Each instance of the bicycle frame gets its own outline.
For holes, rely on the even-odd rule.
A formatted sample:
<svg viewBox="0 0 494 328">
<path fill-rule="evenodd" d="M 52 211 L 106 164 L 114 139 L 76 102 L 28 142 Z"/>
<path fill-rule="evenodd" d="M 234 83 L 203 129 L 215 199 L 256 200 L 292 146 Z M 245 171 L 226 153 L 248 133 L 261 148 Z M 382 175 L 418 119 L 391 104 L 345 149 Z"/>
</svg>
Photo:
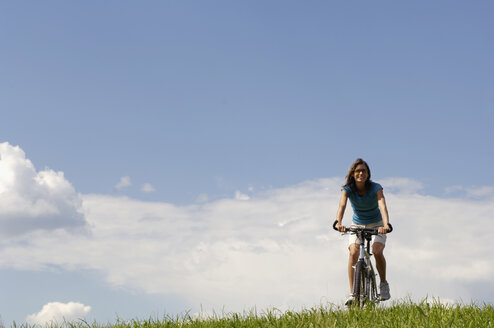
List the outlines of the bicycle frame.
<svg viewBox="0 0 494 328">
<path fill-rule="evenodd" d="M 369 231 L 361 230 L 354 231 L 360 240 L 359 251 L 359 257 L 354 267 L 354 289 L 353 294 L 358 306 L 362 306 L 367 302 L 375 303 L 376 304 L 380 302 L 380 298 L 377 289 L 376 280 L 376 276 L 371 259 L 370 247 L 371 235 Z M 357 271 L 357 266 L 360 266 L 360 270 Z M 367 240 L 367 245 L 364 244 Z M 362 275 L 359 277 L 356 275 Z"/>
</svg>

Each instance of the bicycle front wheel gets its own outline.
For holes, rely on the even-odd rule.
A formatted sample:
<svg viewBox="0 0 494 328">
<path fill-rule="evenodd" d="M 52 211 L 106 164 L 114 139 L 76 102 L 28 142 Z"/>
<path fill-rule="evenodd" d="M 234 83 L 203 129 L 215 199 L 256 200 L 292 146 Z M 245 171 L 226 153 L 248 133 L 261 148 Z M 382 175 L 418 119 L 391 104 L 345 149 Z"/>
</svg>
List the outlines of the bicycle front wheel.
<svg viewBox="0 0 494 328">
<path fill-rule="evenodd" d="M 364 305 L 366 297 L 366 287 L 365 266 L 364 261 L 359 260 L 356 265 L 354 275 L 353 293 L 355 305 L 361 307 Z"/>
<path fill-rule="evenodd" d="M 368 300 L 373 303 L 377 303 L 380 301 L 379 300 L 376 283 L 376 277 L 374 271 L 370 268 L 367 273 L 366 291 Z"/>
</svg>

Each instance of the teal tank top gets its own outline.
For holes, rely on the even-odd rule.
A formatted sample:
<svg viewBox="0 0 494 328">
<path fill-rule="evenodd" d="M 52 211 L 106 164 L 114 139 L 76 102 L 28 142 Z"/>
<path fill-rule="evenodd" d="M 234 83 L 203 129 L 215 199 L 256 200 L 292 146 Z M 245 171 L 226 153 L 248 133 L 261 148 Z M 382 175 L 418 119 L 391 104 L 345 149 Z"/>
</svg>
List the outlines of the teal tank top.
<svg viewBox="0 0 494 328">
<path fill-rule="evenodd" d="M 378 206 L 377 191 L 384 188 L 380 184 L 371 182 L 371 186 L 364 196 L 359 196 L 357 191 L 353 192 L 349 186 L 342 188 L 347 194 L 354 212 L 352 219 L 353 222 L 357 224 L 364 225 L 378 222 L 382 221 L 382 217 Z"/>
</svg>

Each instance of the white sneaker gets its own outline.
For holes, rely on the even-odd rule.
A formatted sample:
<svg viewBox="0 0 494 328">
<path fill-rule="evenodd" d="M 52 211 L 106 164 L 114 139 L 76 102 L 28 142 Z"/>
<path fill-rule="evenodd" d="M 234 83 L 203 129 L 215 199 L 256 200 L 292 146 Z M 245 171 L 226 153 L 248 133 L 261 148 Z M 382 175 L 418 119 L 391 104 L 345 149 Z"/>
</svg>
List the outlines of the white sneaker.
<svg viewBox="0 0 494 328">
<path fill-rule="evenodd" d="M 391 298 L 390 294 L 390 290 L 389 285 L 386 281 L 386 283 L 380 283 L 380 299 L 384 301 L 387 300 L 388 300 Z"/>
<path fill-rule="evenodd" d="M 346 302 L 345 303 L 346 306 L 351 306 L 353 304 L 354 300 L 354 297 L 351 293 L 347 298 Z"/>
</svg>

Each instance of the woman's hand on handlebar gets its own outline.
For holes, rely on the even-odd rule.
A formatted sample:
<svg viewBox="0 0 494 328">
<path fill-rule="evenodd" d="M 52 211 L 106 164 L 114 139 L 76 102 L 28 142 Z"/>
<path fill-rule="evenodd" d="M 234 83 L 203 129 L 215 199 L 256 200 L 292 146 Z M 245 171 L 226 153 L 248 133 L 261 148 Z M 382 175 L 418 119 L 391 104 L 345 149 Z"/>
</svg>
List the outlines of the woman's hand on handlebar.
<svg viewBox="0 0 494 328">
<path fill-rule="evenodd" d="M 385 224 L 384 226 L 378 228 L 378 233 L 381 234 L 387 234 L 387 233 L 392 231 L 392 229 L 390 225 L 389 224 Z"/>
<path fill-rule="evenodd" d="M 336 230 L 340 232 L 346 232 L 346 227 L 340 223 L 336 220 L 333 225 L 334 230 Z"/>
</svg>

